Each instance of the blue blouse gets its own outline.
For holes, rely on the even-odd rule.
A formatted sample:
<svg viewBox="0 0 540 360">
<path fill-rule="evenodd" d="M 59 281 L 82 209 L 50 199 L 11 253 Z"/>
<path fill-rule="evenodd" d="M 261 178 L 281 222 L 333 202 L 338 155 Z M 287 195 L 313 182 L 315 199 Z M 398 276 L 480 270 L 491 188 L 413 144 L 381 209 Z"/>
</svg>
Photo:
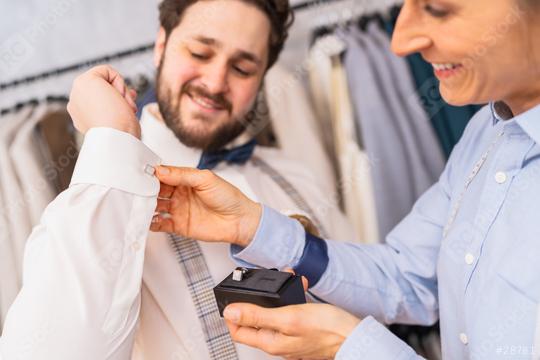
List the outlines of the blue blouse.
<svg viewBox="0 0 540 360">
<path fill-rule="evenodd" d="M 255 238 L 246 249 L 232 248 L 233 255 L 238 262 L 270 267 L 292 267 L 309 276 L 312 281 L 310 291 L 318 297 L 364 318 L 340 349 L 337 359 L 413 359 L 418 357 L 411 348 L 388 331 L 381 323 L 432 324 L 440 319 L 443 358 L 448 359 L 528 359 L 532 356 L 540 296 L 540 105 L 514 118 L 503 118 L 500 104 L 490 104 L 477 113 L 468 126 L 438 182 L 420 198 L 409 215 L 389 234 L 384 245 L 364 245 L 317 239 L 307 235 L 298 223 L 266 207 Z M 444 237 L 444 228 L 450 224 L 448 231 Z"/>
</svg>

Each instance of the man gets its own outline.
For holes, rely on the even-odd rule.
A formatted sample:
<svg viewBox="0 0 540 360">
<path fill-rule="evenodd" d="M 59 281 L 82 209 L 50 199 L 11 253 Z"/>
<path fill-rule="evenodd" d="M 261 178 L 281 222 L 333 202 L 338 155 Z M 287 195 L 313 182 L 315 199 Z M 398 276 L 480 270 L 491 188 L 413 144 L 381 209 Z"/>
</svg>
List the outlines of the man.
<svg viewBox="0 0 540 360">
<path fill-rule="evenodd" d="M 160 162 L 170 165 L 211 169 L 255 200 L 297 215 L 307 215 L 318 204 L 308 201 L 321 196 L 316 180 L 306 175 L 300 166 L 284 159 L 277 150 L 255 148 L 246 132 L 245 119 L 254 104 L 265 73 L 275 62 L 283 46 L 290 23 L 289 4 L 284 0 L 235 0 L 191 1 L 165 0 L 160 6 L 161 28 L 156 42 L 155 61 L 158 71 L 156 88 L 158 103 L 143 108 L 140 128 L 134 117 L 134 94 L 126 88 L 120 75 L 108 67 L 99 67 L 82 76 L 75 82 L 69 108 L 78 129 L 88 133 L 70 189 L 51 204 L 28 243 L 25 267 L 25 287 L 9 313 L 0 349 L 8 360 L 13 353 L 24 359 L 221 359 L 270 359 L 264 352 L 241 345 L 233 345 L 226 327 L 217 312 L 211 289 L 237 266 L 229 257 L 228 245 L 204 244 L 166 234 L 153 234 L 145 241 L 159 188 L 151 169 Z M 311 220 L 319 225 L 315 231 L 327 232 L 338 238 L 351 238 L 350 227 L 336 208 L 329 206 L 324 216 L 311 216 Z M 29 334 L 35 338 L 22 348 L 20 343 Z M 144 145 L 135 138 L 142 138 Z"/>
<path fill-rule="evenodd" d="M 251 154 L 265 161 L 296 185 L 306 199 L 320 192 L 304 174 L 300 164 L 288 162 L 275 150 L 255 148 L 245 130 L 245 117 L 253 107 L 265 73 L 275 62 L 285 39 L 291 20 L 287 1 L 258 1 L 190 2 L 165 0 L 160 7 L 161 29 L 156 43 L 155 62 L 158 67 L 156 89 L 158 104 L 150 104 L 142 110 L 141 125 L 143 142 L 160 157 L 165 164 L 211 169 L 263 203 L 270 203 L 282 210 L 298 212 L 302 211 L 283 190 L 263 171 L 251 161 Z M 191 281 L 205 273 L 199 268 L 206 264 L 214 286 L 228 275 L 236 265 L 230 259 L 228 246 L 201 244 L 193 248 L 178 249 L 168 236 L 163 234 L 151 234 L 147 249 L 143 276 L 141 324 L 136 341 L 137 350 L 142 354 L 155 354 L 151 358 L 161 358 L 172 352 L 179 358 L 204 359 L 212 357 L 212 346 L 205 335 L 205 322 L 211 321 L 197 316 L 203 306 L 196 306 L 201 296 L 190 291 Z M 338 209 L 332 209 L 323 223 L 324 228 L 345 237 Z M 202 264 L 186 264 L 176 252 L 195 252 L 198 246 L 202 253 Z M 215 166 L 213 161 L 224 147 L 232 149 L 226 157 L 231 163 L 224 161 Z M 263 356 L 247 349 L 239 349 L 249 359 Z M 211 286 L 206 286 L 207 293 L 211 293 Z"/>
</svg>

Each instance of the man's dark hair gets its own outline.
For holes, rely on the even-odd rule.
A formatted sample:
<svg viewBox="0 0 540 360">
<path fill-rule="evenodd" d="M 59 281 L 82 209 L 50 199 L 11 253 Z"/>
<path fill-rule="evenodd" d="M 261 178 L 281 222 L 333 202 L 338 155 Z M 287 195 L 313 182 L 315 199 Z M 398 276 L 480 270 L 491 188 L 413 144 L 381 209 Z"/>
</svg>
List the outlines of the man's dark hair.
<svg viewBox="0 0 540 360">
<path fill-rule="evenodd" d="M 271 33 L 269 41 L 269 56 L 267 69 L 273 66 L 278 59 L 288 35 L 288 31 L 295 19 L 288 0 L 240 0 L 256 7 L 266 14 L 271 24 Z M 168 38 L 171 33 L 180 23 L 185 10 L 191 5 L 201 0 L 163 0 L 159 6 L 159 16 L 161 25 L 164 29 Z"/>
</svg>

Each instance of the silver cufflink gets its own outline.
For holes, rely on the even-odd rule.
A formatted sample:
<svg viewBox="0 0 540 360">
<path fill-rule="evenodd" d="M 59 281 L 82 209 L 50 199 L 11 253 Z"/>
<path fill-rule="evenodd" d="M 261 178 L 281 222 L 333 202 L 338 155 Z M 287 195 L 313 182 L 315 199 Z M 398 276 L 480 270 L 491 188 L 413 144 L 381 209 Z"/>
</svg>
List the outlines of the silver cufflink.
<svg viewBox="0 0 540 360">
<path fill-rule="evenodd" d="M 149 175 L 152 176 L 154 176 L 155 172 L 156 171 L 154 167 L 148 164 L 146 166 L 145 164 L 144 172 Z"/>
<path fill-rule="evenodd" d="M 242 281 L 244 276 L 248 271 L 248 269 L 244 268 L 237 268 L 237 269 L 233 271 L 232 278 L 233 281 L 238 281 L 238 282 Z"/>
</svg>

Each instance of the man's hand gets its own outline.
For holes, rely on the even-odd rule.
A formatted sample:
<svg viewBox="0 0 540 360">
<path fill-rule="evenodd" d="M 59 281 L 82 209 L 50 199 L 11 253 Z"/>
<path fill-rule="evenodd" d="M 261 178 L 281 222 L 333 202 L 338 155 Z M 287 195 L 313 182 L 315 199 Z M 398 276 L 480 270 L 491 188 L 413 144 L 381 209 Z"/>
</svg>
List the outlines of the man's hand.
<svg viewBox="0 0 540 360">
<path fill-rule="evenodd" d="M 136 92 L 127 87 L 123 78 L 111 66 L 104 65 L 93 68 L 75 79 L 67 108 L 77 129 L 84 134 L 90 129 L 96 127 L 108 127 L 129 133 L 140 139 L 141 130 L 135 115 L 137 109 L 135 104 Z"/>
<path fill-rule="evenodd" d="M 251 304 L 231 304 L 224 310 L 224 316 L 234 341 L 260 349 L 272 355 L 284 357 L 288 359 L 333 359 L 345 340 L 360 322 L 358 318 L 332 305 L 320 304 L 303 304 L 271 309 L 261 307 Z"/>
<path fill-rule="evenodd" d="M 154 217 L 151 227 L 151 231 L 175 233 L 182 236 L 210 242 L 225 242 L 246 247 L 253 238 L 257 229 L 262 213 L 262 207 L 248 198 L 239 190 L 210 171 L 186 168 L 164 167 L 157 167 L 157 177 L 162 182 L 156 210 L 158 214 Z"/>
</svg>

